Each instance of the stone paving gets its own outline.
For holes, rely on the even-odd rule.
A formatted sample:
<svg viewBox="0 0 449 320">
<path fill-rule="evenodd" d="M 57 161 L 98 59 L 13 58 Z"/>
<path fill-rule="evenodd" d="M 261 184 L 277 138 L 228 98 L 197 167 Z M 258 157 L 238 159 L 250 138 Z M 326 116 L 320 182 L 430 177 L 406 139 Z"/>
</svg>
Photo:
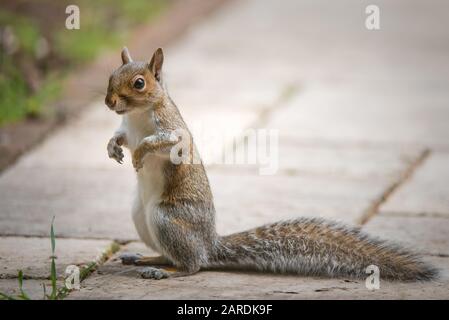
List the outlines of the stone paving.
<svg viewBox="0 0 449 320">
<path fill-rule="evenodd" d="M 279 169 L 275 175 L 261 176 L 256 166 L 208 164 L 207 168 L 215 198 L 219 233 L 227 234 L 281 219 L 302 216 L 319 216 L 361 225 L 366 231 L 401 243 L 424 254 L 426 259 L 441 269 L 441 279 L 427 283 L 394 283 L 381 281 L 380 290 L 366 290 L 365 282 L 346 279 L 329 279 L 237 272 L 205 271 L 190 277 L 157 281 L 139 279 L 135 267 L 122 266 L 116 258 L 122 252 L 152 253 L 139 242 L 130 217 L 130 207 L 135 181 L 128 155 L 122 167 L 109 159 L 104 146 L 120 120 L 100 102 L 94 103 L 74 121 L 58 131 L 0 175 L 0 291 L 11 293 L 17 289 L 16 270 L 23 269 L 26 278 L 24 286 L 36 299 L 42 296 L 41 284 L 49 275 L 50 242 L 48 238 L 51 217 L 55 216 L 58 273 L 61 277 L 66 265 L 88 263 L 118 243 L 120 249 L 82 283 L 82 290 L 70 293 L 69 299 L 174 299 L 260 298 L 265 299 L 367 299 L 449 298 L 449 105 L 449 27 L 449 4 L 444 1 L 375 1 L 381 10 L 381 31 L 368 31 L 364 25 L 366 1 L 299 1 L 237 0 L 229 3 L 187 32 L 183 38 L 166 48 L 165 78 L 172 96 L 191 128 L 200 129 L 210 137 L 224 131 L 234 132 L 228 139 L 207 144 L 198 139 L 200 151 L 212 159 L 247 128 L 277 129 L 279 133 Z"/>
</svg>

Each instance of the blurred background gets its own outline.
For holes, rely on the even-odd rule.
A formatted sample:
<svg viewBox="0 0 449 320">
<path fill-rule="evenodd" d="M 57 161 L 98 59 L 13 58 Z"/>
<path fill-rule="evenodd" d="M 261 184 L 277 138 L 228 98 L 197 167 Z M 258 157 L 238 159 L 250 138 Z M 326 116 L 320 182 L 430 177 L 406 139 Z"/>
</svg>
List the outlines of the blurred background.
<svg viewBox="0 0 449 320">
<path fill-rule="evenodd" d="M 18 0 L 5 0 L 0 3 L 0 31 L 1 37 L 0 76 L 0 125 L 19 121 L 25 117 L 39 117 L 44 110 L 43 105 L 55 99 L 61 90 L 61 78 L 74 70 L 78 67 L 91 61 L 106 48 L 121 45 L 132 28 L 139 24 L 149 21 L 158 15 L 170 5 L 170 0 L 92 1 L 63 1 L 41 0 L 34 1 Z M 82 29 L 78 32 L 72 32 L 64 27 L 68 14 L 65 14 L 66 7 L 71 4 L 77 4 L 82 14 Z"/>
</svg>

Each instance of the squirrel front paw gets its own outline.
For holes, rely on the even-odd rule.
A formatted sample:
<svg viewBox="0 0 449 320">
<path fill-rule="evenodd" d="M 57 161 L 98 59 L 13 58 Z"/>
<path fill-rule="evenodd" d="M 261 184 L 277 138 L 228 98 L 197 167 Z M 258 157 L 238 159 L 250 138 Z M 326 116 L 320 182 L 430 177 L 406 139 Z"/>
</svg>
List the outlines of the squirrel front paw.
<svg viewBox="0 0 449 320">
<path fill-rule="evenodd" d="M 132 265 L 136 263 L 136 261 L 137 261 L 143 257 L 141 254 L 137 253 L 138 254 L 130 253 L 124 253 L 119 256 L 119 258 L 123 265 Z"/>
<path fill-rule="evenodd" d="M 107 149 L 109 157 L 116 160 L 118 163 L 122 164 L 124 156 L 123 151 L 119 143 L 119 138 L 117 137 L 112 137 L 108 143 L 107 148 Z"/>
<path fill-rule="evenodd" d="M 133 153 L 132 158 L 132 163 L 136 171 L 139 171 L 143 166 L 143 161 L 144 153 L 142 149 L 141 148 L 137 148 Z"/>
</svg>

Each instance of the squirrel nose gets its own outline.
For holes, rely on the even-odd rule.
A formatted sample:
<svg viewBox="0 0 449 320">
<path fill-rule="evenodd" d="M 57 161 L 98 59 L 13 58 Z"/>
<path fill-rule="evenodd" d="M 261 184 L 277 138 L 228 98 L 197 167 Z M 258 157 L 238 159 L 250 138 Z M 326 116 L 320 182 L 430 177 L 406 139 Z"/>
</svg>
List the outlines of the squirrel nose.
<svg viewBox="0 0 449 320">
<path fill-rule="evenodd" d="M 111 109 L 112 109 L 116 106 L 117 100 L 112 98 L 113 97 L 107 96 L 106 96 L 105 100 L 105 104 Z"/>
</svg>

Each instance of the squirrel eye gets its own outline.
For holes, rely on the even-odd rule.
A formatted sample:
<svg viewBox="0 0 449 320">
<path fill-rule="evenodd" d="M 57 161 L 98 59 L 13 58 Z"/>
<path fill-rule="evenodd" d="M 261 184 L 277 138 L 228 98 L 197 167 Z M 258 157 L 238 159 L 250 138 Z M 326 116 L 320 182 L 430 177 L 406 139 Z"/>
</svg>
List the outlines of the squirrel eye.
<svg viewBox="0 0 449 320">
<path fill-rule="evenodd" d="M 134 88 L 138 90 L 143 90 L 145 87 L 145 80 L 141 77 L 139 77 L 134 81 L 133 86 Z"/>
</svg>

